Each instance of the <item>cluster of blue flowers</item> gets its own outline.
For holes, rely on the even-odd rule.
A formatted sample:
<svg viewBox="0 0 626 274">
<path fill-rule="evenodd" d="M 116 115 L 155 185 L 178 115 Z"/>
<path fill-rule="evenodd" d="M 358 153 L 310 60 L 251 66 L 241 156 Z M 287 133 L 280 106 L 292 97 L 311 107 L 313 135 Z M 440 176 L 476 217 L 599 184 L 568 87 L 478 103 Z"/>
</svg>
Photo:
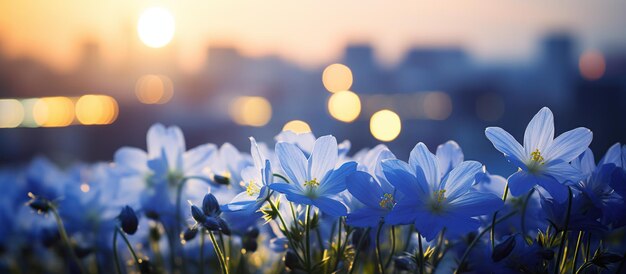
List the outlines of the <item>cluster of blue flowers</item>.
<svg viewBox="0 0 626 274">
<path fill-rule="evenodd" d="M 626 271 L 624 264 L 626 212 L 626 147 L 615 143 L 597 163 L 588 145 L 593 141 L 590 129 L 578 128 L 555 137 L 553 115 L 549 108 L 542 108 L 530 121 L 521 144 L 502 128 L 490 127 L 485 130 L 486 137 L 518 171 L 506 178 L 489 173 L 484 165 L 476 161 L 466 161 L 459 145 L 452 140 L 440 145 L 433 152 L 421 142 L 412 149 L 408 161 L 397 159 L 384 144 L 349 155 L 350 142 L 338 143 L 334 136 L 314 137 L 313 133 L 299 134 L 287 131 L 278 134 L 274 150 L 250 137 L 250 153 L 241 152 L 228 143 L 221 146 L 206 144 L 187 150 L 183 134 L 179 128 L 156 124 L 148 130 L 146 151 L 125 146 L 117 151 L 111 163 L 81 164 L 62 170 L 43 158 L 36 158 L 26 168 L 0 170 L 0 273 L 112 273 L 138 272 L 143 273 L 280 273 L 288 271 L 299 273 L 616 273 Z"/>
</svg>

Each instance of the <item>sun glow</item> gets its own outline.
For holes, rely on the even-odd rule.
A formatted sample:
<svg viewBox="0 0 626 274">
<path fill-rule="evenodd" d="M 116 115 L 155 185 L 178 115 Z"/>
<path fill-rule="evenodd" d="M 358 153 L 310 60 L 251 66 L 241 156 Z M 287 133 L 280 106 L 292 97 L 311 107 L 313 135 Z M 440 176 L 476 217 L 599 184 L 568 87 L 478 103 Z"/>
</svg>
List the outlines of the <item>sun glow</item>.
<svg viewBox="0 0 626 274">
<path fill-rule="evenodd" d="M 160 7 L 153 7 L 145 10 L 140 16 L 137 25 L 137 29 L 140 40 L 149 47 L 156 48 L 160 48 L 166 46 L 173 38 L 175 30 L 175 23 L 174 18 L 168 10 Z"/>
</svg>

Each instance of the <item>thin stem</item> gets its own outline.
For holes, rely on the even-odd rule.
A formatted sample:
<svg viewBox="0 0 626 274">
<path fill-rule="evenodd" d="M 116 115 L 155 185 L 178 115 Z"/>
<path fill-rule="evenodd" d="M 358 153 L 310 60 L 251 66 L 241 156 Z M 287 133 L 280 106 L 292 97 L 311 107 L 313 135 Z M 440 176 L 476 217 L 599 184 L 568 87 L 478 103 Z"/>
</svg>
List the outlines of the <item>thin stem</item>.
<svg viewBox="0 0 626 274">
<path fill-rule="evenodd" d="M 118 230 L 116 229 L 114 230 L 113 241 L 113 246 L 114 260 L 116 267 L 117 272 L 118 274 L 122 274 L 121 268 L 118 255 L 117 242 L 117 238 Z"/>
<path fill-rule="evenodd" d="M 277 177 L 283 180 L 287 183 L 289 184 L 290 183 L 288 179 L 282 175 L 277 173 L 273 173 L 273 176 L 276 177 Z"/>
<path fill-rule="evenodd" d="M 395 230 L 395 226 L 391 226 L 391 251 L 387 260 L 385 264 L 385 268 L 388 268 L 391 262 L 392 257 L 395 252 L 396 242 Z"/>
<path fill-rule="evenodd" d="M 468 256 L 470 252 L 484 234 L 491 229 L 491 224 L 490 226 L 486 228 L 477 235 L 474 239 L 468 246 L 468 247 L 461 258 L 461 259 L 458 265 L 460 267 L 464 263 Z M 517 213 L 516 211 L 512 211 L 499 219 L 495 222 L 496 224 L 512 216 Z M 456 272 L 457 274 L 458 272 L 458 268 Z"/>
<path fill-rule="evenodd" d="M 333 270 L 336 269 L 339 263 L 339 261 L 341 257 L 341 247 L 342 229 L 342 220 L 341 216 L 338 220 L 338 225 L 337 244 L 337 254 L 338 256 L 336 257 L 335 264 Z"/>
<path fill-rule="evenodd" d="M 443 243 L 445 240 L 444 236 L 445 234 L 446 228 L 444 227 L 440 233 L 440 234 L 436 248 L 434 251 L 433 259 L 433 263 L 435 267 L 438 265 L 440 258 L 442 258 L 444 254 L 440 254 L 442 247 Z"/>
<path fill-rule="evenodd" d="M 361 251 L 362 244 L 367 234 L 368 236 L 370 229 L 369 226 L 361 236 L 359 240 L 354 258 L 350 269 L 349 274 L 352 274 L 355 268 L 357 260 L 358 262 L 358 257 Z"/>
<path fill-rule="evenodd" d="M 80 273 L 87 273 L 73 249 L 70 241 L 59 214 L 55 206 L 51 205 L 51 202 L 50 204 L 51 212 L 52 212 L 55 218 L 60 235 L 64 243 L 66 244 L 67 250 L 69 252 L 70 256 L 75 263 L 79 269 Z"/>
<path fill-rule="evenodd" d="M 218 257 L 218 260 L 220 264 L 221 269 L 223 274 L 228 274 L 229 272 L 224 260 L 224 256 L 212 232 L 210 231 L 209 230 L 209 235 L 212 243 L 214 247 L 216 253 Z"/>
<path fill-rule="evenodd" d="M 305 243 L 306 248 L 305 253 L 306 258 L 305 258 L 307 270 L 310 272 L 311 270 L 311 259 L 310 238 L 310 214 L 311 206 L 307 205 L 306 211 L 305 224 Z"/>
<path fill-rule="evenodd" d="M 323 240 L 321 234 L 319 227 L 316 227 L 315 232 L 316 230 L 316 235 L 320 249 L 321 250 L 323 251 L 324 250 Z M 323 258 L 323 252 L 322 253 L 322 260 Z"/>
<path fill-rule="evenodd" d="M 425 264 L 423 247 L 422 244 L 421 235 L 418 231 L 418 240 L 419 258 L 419 262 L 418 260 L 420 270 L 420 274 L 425 274 L 425 267 L 424 262 Z"/>
<path fill-rule="evenodd" d="M 135 262 L 140 273 L 141 273 L 141 266 L 140 268 L 141 261 L 136 254 L 133 248 L 125 234 L 118 225 L 116 228 L 118 232 L 122 237 L 122 238 L 126 244 Z"/>
<path fill-rule="evenodd" d="M 594 264 L 590 262 L 585 262 L 576 272 L 576 274 L 578 274 L 582 272 L 583 270 L 592 265 Z M 620 272 L 615 272 L 618 273 Z"/>
<path fill-rule="evenodd" d="M 220 230 L 219 232 L 219 238 L 222 250 L 223 251 L 224 261 L 227 266 L 230 267 L 230 248 L 227 249 L 224 239 L 223 234 Z"/>
<path fill-rule="evenodd" d="M 590 250 L 591 238 L 592 234 L 590 231 L 587 235 L 587 237 L 585 249 L 585 259 L 584 261 L 585 263 L 588 262 L 590 254 Z"/>
<path fill-rule="evenodd" d="M 410 247 L 410 243 L 412 235 L 414 231 L 414 224 L 412 224 L 409 226 L 409 230 L 406 237 L 404 251 L 407 252 L 409 247 Z"/>
<path fill-rule="evenodd" d="M 376 236 L 376 253 L 378 264 L 379 272 L 383 274 L 385 273 L 384 266 L 383 268 L 382 256 L 380 248 L 380 236 L 383 224 L 385 223 L 381 221 L 378 226 Z"/>
<path fill-rule="evenodd" d="M 205 241 L 204 230 L 202 229 L 200 229 L 200 260 L 199 267 L 200 265 L 199 273 L 202 274 L 204 273 L 204 247 Z"/>
<path fill-rule="evenodd" d="M 267 200 L 271 207 L 273 211 L 277 212 L 279 219 L 283 226 L 283 234 L 284 232 L 286 238 L 288 239 L 289 243 L 294 250 L 294 252 L 299 260 L 300 262 L 304 263 L 303 259 L 299 254 L 296 249 L 296 247 L 290 236 L 288 232 L 288 228 L 285 221 L 280 212 L 273 202 L 268 198 Z M 295 220 L 294 218 L 294 222 L 297 222 L 296 218 Z"/>
<path fill-rule="evenodd" d="M 527 232 L 525 224 L 526 214 L 527 206 L 529 201 L 533 194 L 535 190 L 536 189 L 532 188 L 527 195 L 524 201 L 521 212 L 521 224 L 522 234 L 526 239 L 526 232 Z"/>
<path fill-rule="evenodd" d="M 576 268 L 578 257 L 579 250 L 582 240 L 584 232 L 582 231 L 580 231 L 578 235 L 578 236 L 575 248 L 573 262 L 572 270 L 572 274 L 574 273 Z"/>
<path fill-rule="evenodd" d="M 572 202 L 572 191 L 570 187 L 568 185 L 568 205 L 567 212 L 564 229 L 562 232 L 561 243 L 560 242 L 559 252 L 557 256 L 557 261 L 556 259 L 555 264 L 554 273 L 556 274 L 559 272 L 561 259 L 563 255 L 569 223 L 571 210 Z"/>
<path fill-rule="evenodd" d="M 490 232 L 490 238 L 492 250 L 495 248 L 495 222 L 497 218 L 497 215 L 499 211 L 497 211 L 493 213 L 492 224 Z M 508 180 L 507 183 L 506 182 L 504 192 L 503 194 L 502 199 L 505 203 L 508 195 L 509 188 L 508 184 Z"/>
</svg>

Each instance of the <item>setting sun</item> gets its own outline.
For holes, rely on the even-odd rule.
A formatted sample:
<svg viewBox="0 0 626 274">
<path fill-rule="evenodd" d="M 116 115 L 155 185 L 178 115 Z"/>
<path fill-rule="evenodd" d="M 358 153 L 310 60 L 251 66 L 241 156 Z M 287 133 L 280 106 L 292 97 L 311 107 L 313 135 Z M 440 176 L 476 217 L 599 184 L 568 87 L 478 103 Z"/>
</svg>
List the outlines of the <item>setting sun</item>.
<svg viewBox="0 0 626 274">
<path fill-rule="evenodd" d="M 171 13 L 166 9 L 159 7 L 154 7 L 147 9 L 140 15 L 137 26 L 138 35 L 142 42 L 148 46 L 154 48 L 159 48 L 168 44 L 173 39 L 175 28 L 175 22 Z"/>
</svg>

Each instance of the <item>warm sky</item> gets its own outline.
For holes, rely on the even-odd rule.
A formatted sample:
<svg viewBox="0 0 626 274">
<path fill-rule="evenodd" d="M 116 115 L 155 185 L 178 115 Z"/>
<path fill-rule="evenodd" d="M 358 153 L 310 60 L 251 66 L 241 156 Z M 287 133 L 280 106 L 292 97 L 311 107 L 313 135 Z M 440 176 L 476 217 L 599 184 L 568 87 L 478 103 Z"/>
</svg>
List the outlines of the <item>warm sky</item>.
<svg viewBox="0 0 626 274">
<path fill-rule="evenodd" d="M 567 1 L 515 0 L 434 0 L 428 1 L 318 0 L 295 1 L 273 0 L 254 1 L 196 0 L 156 1 L 138 0 L 0 0 L 0 48 L 10 56 L 32 56 L 60 69 L 70 69 L 75 63 L 81 40 L 90 39 L 98 42 L 108 63 L 115 64 L 124 58 L 128 43 L 137 37 L 135 27 L 140 12 L 147 7 L 162 6 L 172 11 L 176 21 L 176 32 L 173 44 L 182 68 L 188 70 L 196 68 L 204 61 L 207 44 L 232 45 L 249 55 L 277 54 L 307 66 L 315 66 L 330 62 L 339 57 L 347 42 L 370 42 L 376 47 L 378 59 L 386 63 L 393 63 L 412 45 L 440 45 L 459 44 L 464 46 L 473 54 L 482 58 L 523 58 L 533 54 L 538 38 L 545 32 L 556 29 L 567 29 L 580 37 L 582 47 L 603 48 L 626 45 L 626 36 L 623 28 L 626 24 L 626 0 L 571 0 Z"/>
</svg>

